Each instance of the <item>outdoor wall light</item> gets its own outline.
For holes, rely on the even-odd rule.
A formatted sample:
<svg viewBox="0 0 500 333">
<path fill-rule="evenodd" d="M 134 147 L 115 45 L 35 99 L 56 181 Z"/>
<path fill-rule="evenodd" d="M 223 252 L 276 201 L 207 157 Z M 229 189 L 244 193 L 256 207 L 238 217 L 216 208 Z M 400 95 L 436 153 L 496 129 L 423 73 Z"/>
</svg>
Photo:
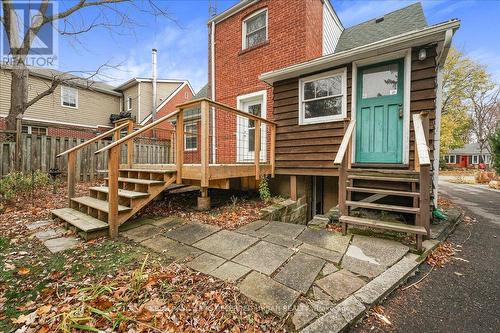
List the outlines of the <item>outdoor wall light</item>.
<svg viewBox="0 0 500 333">
<path fill-rule="evenodd" d="M 418 59 L 421 61 L 425 60 L 427 55 L 426 53 L 426 49 L 424 48 L 422 49 L 420 49 L 418 55 Z"/>
</svg>

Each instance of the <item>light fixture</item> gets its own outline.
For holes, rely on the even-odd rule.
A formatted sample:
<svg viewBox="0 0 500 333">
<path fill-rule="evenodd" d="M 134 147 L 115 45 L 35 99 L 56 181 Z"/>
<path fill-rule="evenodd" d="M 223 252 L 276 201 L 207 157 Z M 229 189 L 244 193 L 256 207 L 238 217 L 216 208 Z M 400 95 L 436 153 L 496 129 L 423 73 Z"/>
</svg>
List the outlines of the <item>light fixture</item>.
<svg viewBox="0 0 500 333">
<path fill-rule="evenodd" d="M 427 55 L 426 53 L 426 49 L 425 48 L 421 48 L 423 49 L 420 49 L 418 55 L 418 59 L 421 61 L 425 60 Z"/>
</svg>

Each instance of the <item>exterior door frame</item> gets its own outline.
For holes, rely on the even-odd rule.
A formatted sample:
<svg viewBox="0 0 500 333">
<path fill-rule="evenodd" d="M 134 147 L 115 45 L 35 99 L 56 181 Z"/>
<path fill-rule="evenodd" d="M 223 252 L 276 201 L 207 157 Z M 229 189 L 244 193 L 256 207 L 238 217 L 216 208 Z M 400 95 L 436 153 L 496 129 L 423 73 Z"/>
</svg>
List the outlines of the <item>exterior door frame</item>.
<svg viewBox="0 0 500 333">
<path fill-rule="evenodd" d="M 261 112 L 261 117 L 265 119 L 267 114 L 267 90 L 262 90 L 244 95 L 237 96 L 237 109 L 243 112 L 243 104 L 247 101 L 256 99 L 260 97 L 262 101 Z M 254 162 L 254 156 L 250 159 L 241 158 L 243 157 L 239 153 L 242 148 L 241 146 L 242 134 L 238 129 L 238 125 L 243 117 L 237 116 L 236 123 L 236 161 L 239 163 L 246 163 Z M 261 153 L 260 160 L 266 163 L 266 149 L 262 149 L 262 147 L 266 147 L 266 125 L 261 123 Z"/>
<path fill-rule="evenodd" d="M 411 48 L 393 52 L 378 56 L 352 62 L 352 77 L 351 110 L 351 119 L 356 119 L 357 97 L 357 83 L 358 68 L 383 62 L 393 60 L 404 58 L 403 106 L 403 131 L 402 154 L 402 164 L 409 164 L 409 156 L 410 116 L 410 98 L 411 76 Z M 356 149 L 352 149 L 352 161 L 356 161 L 355 156 Z M 353 135 L 352 140 L 353 148 L 356 144 L 355 135 Z"/>
</svg>

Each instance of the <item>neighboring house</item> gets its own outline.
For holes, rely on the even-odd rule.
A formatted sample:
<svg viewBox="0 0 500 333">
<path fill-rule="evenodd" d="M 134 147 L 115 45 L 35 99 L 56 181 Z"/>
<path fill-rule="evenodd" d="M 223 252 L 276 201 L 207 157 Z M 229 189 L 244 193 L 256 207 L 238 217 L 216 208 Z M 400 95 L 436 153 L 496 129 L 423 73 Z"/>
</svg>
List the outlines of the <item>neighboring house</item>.
<svg viewBox="0 0 500 333">
<path fill-rule="evenodd" d="M 470 144 L 465 144 L 464 147 L 450 150 L 447 153 L 443 158 L 445 162 L 448 167 L 463 168 L 478 168 L 481 163 L 485 164 L 486 167 L 489 167 L 492 163 L 492 154 L 485 147 L 481 153 L 479 143 L 472 143 Z"/>
<path fill-rule="evenodd" d="M 325 213 L 339 202 L 339 168 L 333 163 L 345 134 L 348 119 L 356 120 L 352 142 L 352 165 L 348 166 L 350 191 L 354 191 L 354 179 L 369 177 L 381 182 L 377 190 L 361 189 L 369 193 L 382 192 L 402 195 L 401 191 L 394 192 L 399 182 L 390 179 L 388 188 L 382 177 L 350 176 L 355 172 L 366 172 L 372 169 L 381 174 L 400 174 L 417 177 L 419 168 L 415 163 L 413 115 L 423 112 L 429 112 L 429 137 L 431 172 L 423 176 L 433 184 L 434 200 L 437 200 L 438 149 L 440 118 L 442 69 L 453 35 L 460 25 L 458 19 L 428 26 L 420 2 L 348 28 L 344 28 L 328 0 L 290 0 L 284 1 L 244 0 L 210 20 L 209 87 L 210 96 L 215 100 L 275 121 L 277 125 L 276 144 L 276 177 L 272 185 L 280 194 L 306 197 L 311 216 Z M 237 142 L 241 140 L 235 130 L 236 123 L 216 127 L 216 150 L 226 149 L 227 160 L 216 159 L 215 163 L 230 163 L 239 162 Z M 413 200 L 413 207 L 405 210 L 418 216 L 418 201 Z M 348 205 L 355 207 L 370 206 L 349 201 Z M 394 206 L 383 206 L 388 210 L 405 211 Z M 348 198 L 360 197 L 360 193 L 349 192 Z M 410 181 L 400 185 L 402 189 L 415 182 Z M 412 192 L 404 197 L 415 195 L 415 186 Z"/>
<path fill-rule="evenodd" d="M 115 87 L 99 82 L 83 79 L 76 76 L 51 69 L 41 68 L 30 68 L 29 85 L 29 99 L 48 88 L 54 77 L 64 77 L 65 81 L 50 95 L 43 98 L 27 110 L 23 117 L 23 132 L 30 134 L 48 135 L 81 138 L 91 138 L 98 132 L 102 132 L 113 126 L 110 120 L 110 116 L 128 110 L 137 124 L 144 124 L 151 120 L 152 107 L 152 80 L 148 78 L 134 78 L 119 86 Z M 192 87 L 187 80 L 174 80 L 158 79 L 157 84 L 157 117 L 173 112 L 176 105 L 190 99 L 194 94 Z M 8 114 L 10 106 L 10 86 L 11 76 L 8 68 L 4 67 L 0 69 L 0 129 L 5 127 L 4 118 Z"/>
</svg>

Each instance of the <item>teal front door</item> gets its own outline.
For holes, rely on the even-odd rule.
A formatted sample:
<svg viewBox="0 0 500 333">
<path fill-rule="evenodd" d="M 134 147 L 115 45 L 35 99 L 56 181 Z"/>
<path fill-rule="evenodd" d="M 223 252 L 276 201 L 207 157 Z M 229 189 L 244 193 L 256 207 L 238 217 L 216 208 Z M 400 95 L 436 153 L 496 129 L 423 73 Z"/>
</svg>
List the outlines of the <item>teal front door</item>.
<svg viewBox="0 0 500 333">
<path fill-rule="evenodd" d="M 357 81 L 355 159 L 356 163 L 392 163 L 402 163 L 403 129 L 403 108 L 404 66 L 403 59 L 358 68 Z"/>
</svg>

